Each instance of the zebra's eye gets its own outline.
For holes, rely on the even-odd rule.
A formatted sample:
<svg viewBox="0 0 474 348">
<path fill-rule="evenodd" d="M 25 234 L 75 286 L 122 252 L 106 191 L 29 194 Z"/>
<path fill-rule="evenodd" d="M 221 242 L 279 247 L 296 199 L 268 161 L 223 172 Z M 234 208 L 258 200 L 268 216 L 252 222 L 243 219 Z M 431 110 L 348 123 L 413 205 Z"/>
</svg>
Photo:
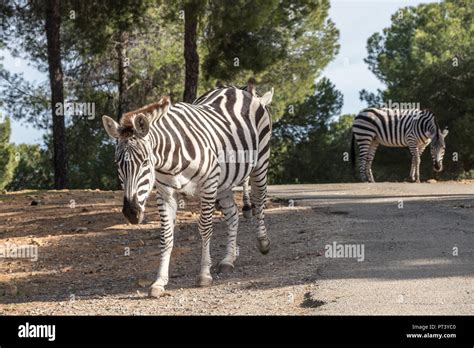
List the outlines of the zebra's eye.
<svg viewBox="0 0 474 348">
<path fill-rule="evenodd" d="M 142 167 L 145 167 L 149 165 L 149 159 L 147 159 L 142 162 Z"/>
</svg>

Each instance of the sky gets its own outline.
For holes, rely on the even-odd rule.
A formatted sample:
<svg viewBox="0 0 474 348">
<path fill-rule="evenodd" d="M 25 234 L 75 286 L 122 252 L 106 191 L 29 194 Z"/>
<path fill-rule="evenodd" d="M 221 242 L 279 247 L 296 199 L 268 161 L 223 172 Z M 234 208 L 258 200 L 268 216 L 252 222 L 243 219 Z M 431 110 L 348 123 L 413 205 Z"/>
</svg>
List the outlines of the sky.
<svg viewBox="0 0 474 348">
<path fill-rule="evenodd" d="M 369 70 L 363 60 L 367 55 L 366 44 L 369 37 L 376 32 L 380 32 L 385 28 L 390 26 L 390 18 L 400 8 L 434 1 L 400 0 L 332 0 L 329 16 L 340 31 L 340 50 L 336 58 L 322 71 L 322 76 L 329 78 L 342 93 L 344 97 L 344 103 L 341 114 L 356 113 L 366 106 L 359 98 L 359 91 L 365 89 L 374 93 L 378 88 L 383 89 L 383 85 Z M 31 81 L 45 81 L 48 77 L 27 64 L 27 61 L 13 59 L 6 50 L 0 50 L 0 56 L 4 56 L 3 63 L 4 67 L 10 71 L 16 73 L 24 72 L 24 77 Z M 43 132 L 33 128 L 22 122 L 12 120 L 12 129 L 11 142 L 16 143 L 41 144 Z"/>
</svg>

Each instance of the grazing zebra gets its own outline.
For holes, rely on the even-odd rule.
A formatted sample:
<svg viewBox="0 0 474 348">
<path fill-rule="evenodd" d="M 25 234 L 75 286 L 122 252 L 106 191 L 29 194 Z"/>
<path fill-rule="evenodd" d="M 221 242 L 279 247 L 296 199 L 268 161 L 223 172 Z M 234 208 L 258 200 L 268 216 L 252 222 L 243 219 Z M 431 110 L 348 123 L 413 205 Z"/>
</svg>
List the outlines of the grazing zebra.
<svg viewBox="0 0 474 348">
<path fill-rule="evenodd" d="M 177 206 L 177 195 L 181 193 L 200 196 L 200 215 L 198 226 L 202 241 L 201 268 L 197 283 L 200 287 L 212 285 L 210 249 L 210 240 L 212 233 L 212 216 L 217 200 L 224 214 L 228 230 L 228 238 L 225 257 L 219 264 L 219 272 L 232 270 L 237 256 L 236 242 L 238 223 L 238 210 L 235 203 L 232 188 L 241 184 L 246 178 L 250 176 L 251 193 L 250 197 L 257 217 L 257 246 L 264 255 L 269 251 L 270 243 L 264 222 L 264 208 L 267 192 L 267 172 L 270 152 L 269 143 L 271 132 L 271 117 L 267 107 L 273 97 L 273 90 L 259 98 L 237 88 L 222 88 L 209 91 L 192 104 L 184 103 L 171 104 L 168 97 L 163 97 L 160 101 L 123 115 L 119 124 L 107 116 L 103 116 L 104 128 L 111 137 L 118 139 L 115 156 L 124 189 L 123 215 L 133 224 L 141 223 L 144 215 L 145 203 L 155 184 L 161 224 L 160 239 L 161 254 L 158 276 L 150 289 L 150 296 L 159 297 L 168 283 L 168 274 Z"/>
<path fill-rule="evenodd" d="M 410 173 L 410 180 L 420 183 L 420 176 L 419 169 L 421 156 L 426 147 L 431 143 L 431 154 L 433 162 L 433 171 L 440 172 L 443 168 L 442 162 L 445 151 L 445 138 L 448 133 L 447 129 L 441 130 L 432 111 L 426 110 L 412 109 L 408 110 L 368 108 L 362 111 L 355 117 L 352 128 L 352 154 L 351 159 L 354 167 L 355 163 L 355 147 L 354 143 L 356 140 L 359 148 L 360 174 L 362 181 L 375 182 L 371 168 L 375 153 L 379 145 L 390 147 L 408 147 L 412 155 L 412 161 Z"/>
</svg>

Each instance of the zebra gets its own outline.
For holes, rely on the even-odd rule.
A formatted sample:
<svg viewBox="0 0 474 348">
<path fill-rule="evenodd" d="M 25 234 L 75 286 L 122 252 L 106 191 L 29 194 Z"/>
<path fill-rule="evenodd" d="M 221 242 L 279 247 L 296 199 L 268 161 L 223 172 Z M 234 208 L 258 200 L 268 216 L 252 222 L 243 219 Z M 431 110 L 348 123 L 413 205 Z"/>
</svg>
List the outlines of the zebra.
<svg viewBox="0 0 474 348">
<path fill-rule="evenodd" d="M 404 110 L 381 108 L 367 108 L 359 113 L 354 119 L 352 130 L 351 158 L 353 167 L 355 166 L 355 140 L 359 148 L 360 172 L 361 180 L 365 182 L 375 182 L 371 168 L 375 153 L 379 145 L 390 147 L 408 147 L 412 156 L 410 175 L 410 180 L 414 182 L 420 182 L 420 157 L 427 146 L 431 143 L 431 154 L 433 162 L 433 170 L 440 173 L 443 169 L 442 163 L 446 148 L 445 139 L 448 133 L 448 129 L 441 130 L 432 111 L 427 110 L 413 109 Z"/>
<path fill-rule="evenodd" d="M 267 196 L 267 174 L 270 153 L 271 115 L 267 106 L 273 98 L 273 89 L 260 98 L 236 88 L 217 88 L 206 93 L 193 104 L 183 103 L 171 104 L 169 97 L 163 97 L 159 101 L 123 115 L 119 124 L 107 115 L 102 117 L 104 127 L 109 136 L 117 140 L 115 157 L 124 191 L 123 213 L 130 223 L 137 224 L 143 220 L 147 198 L 155 186 L 160 217 L 160 262 L 157 279 L 150 288 L 150 297 L 161 297 L 168 282 L 170 256 L 173 246 L 173 234 L 176 215 L 178 193 L 200 197 L 200 214 L 198 226 L 202 242 L 201 266 L 197 286 L 210 286 L 213 280 L 211 273 L 210 241 L 213 229 L 212 218 L 217 200 L 223 212 L 227 226 L 228 237 L 225 256 L 218 266 L 218 272 L 228 272 L 233 270 L 237 254 L 238 210 L 235 203 L 232 188 L 242 184 L 246 177 L 250 177 L 251 198 L 258 226 L 256 232 L 258 249 L 265 255 L 270 249 L 270 242 L 264 222 L 264 208 Z M 232 161 L 224 155 L 229 152 L 238 153 L 239 150 L 252 155 L 252 160 Z"/>
</svg>

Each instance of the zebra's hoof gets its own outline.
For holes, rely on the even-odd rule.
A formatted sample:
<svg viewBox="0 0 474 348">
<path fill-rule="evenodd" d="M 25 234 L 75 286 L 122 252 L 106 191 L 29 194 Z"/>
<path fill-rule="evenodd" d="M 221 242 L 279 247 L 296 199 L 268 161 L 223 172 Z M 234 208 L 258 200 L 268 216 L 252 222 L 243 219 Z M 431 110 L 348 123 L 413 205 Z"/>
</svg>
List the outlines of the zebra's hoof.
<svg viewBox="0 0 474 348">
<path fill-rule="evenodd" d="M 218 273 L 223 274 L 227 274 L 231 273 L 234 269 L 234 265 L 227 263 L 220 262 L 218 266 Z"/>
<path fill-rule="evenodd" d="M 153 297 L 156 298 L 162 297 L 165 293 L 164 287 L 159 285 L 152 285 L 149 290 L 149 297 Z"/>
<path fill-rule="evenodd" d="M 212 285 L 213 279 L 210 275 L 208 276 L 199 276 L 198 280 L 197 281 L 197 286 L 202 287 L 208 287 Z"/>
<path fill-rule="evenodd" d="M 242 211 L 244 218 L 249 219 L 253 218 L 252 217 L 252 210 L 251 206 L 250 206 L 246 205 L 248 206 L 243 206 Z"/>
<path fill-rule="evenodd" d="M 259 250 L 262 254 L 266 254 L 269 252 L 271 243 L 269 238 L 268 237 L 264 237 L 266 238 L 258 239 L 257 245 Z"/>
</svg>

